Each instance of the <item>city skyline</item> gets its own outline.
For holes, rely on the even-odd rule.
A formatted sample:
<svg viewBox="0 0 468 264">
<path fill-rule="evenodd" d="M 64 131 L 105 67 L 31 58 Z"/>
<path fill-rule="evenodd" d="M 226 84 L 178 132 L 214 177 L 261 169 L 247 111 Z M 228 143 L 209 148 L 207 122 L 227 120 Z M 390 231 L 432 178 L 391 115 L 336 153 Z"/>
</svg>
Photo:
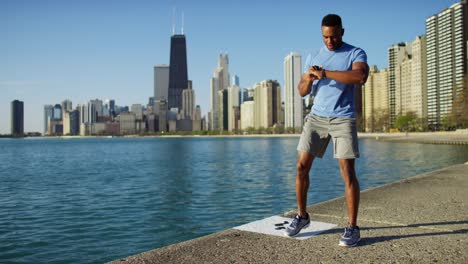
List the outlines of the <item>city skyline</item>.
<svg viewBox="0 0 468 264">
<path fill-rule="evenodd" d="M 201 106 L 204 116 L 210 109 L 210 79 L 216 67 L 218 55 L 225 51 L 229 56 L 229 73 L 239 77 L 241 88 L 252 88 L 254 84 L 269 79 L 277 80 L 283 89 L 283 58 L 292 51 L 297 51 L 303 57 L 318 50 L 322 45 L 320 34 L 320 19 L 328 13 L 336 13 L 342 16 L 345 30 L 344 41 L 361 47 L 368 53 L 369 65 L 376 65 L 379 69 L 388 67 L 387 51 L 393 44 L 413 40 L 416 36 L 425 34 L 425 19 L 458 2 L 453 0 L 428 3 L 424 1 L 381 3 L 370 1 L 322 3 L 314 5 L 305 1 L 297 1 L 276 4 L 273 8 L 264 1 L 253 3 L 245 1 L 215 5 L 213 1 L 194 3 L 187 1 L 161 1 L 157 3 L 146 1 L 129 2 L 115 1 L 112 6 L 88 1 L 77 3 L 53 1 L 5 1 L 0 3 L 0 33 L 7 39 L 0 44 L 0 64 L 0 134 L 10 133 L 10 102 L 16 99 L 24 102 L 24 132 L 43 131 L 43 105 L 59 103 L 68 98 L 76 105 L 94 98 L 105 99 L 115 99 L 117 105 L 145 104 L 154 93 L 153 72 L 156 65 L 169 64 L 170 40 L 172 29 L 172 10 L 176 9 L 176 34 L 181 32 L 180 17 L 184 11 L 184 30 L 187 40 L 188 79 L 193 80 L 193 88 L 197 95 L 197 104 Z M 311 34 L 303 34 L 305 28 Z M 395 21 L 395 12 L 399 18 Z"/>
</svg>

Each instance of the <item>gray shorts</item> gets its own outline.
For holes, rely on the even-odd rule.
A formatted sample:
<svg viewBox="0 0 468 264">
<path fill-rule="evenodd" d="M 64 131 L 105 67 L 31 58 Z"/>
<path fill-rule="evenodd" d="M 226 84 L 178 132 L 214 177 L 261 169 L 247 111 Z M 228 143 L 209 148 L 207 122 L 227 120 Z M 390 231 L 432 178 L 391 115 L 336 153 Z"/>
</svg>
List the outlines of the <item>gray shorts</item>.
<svg viewBox="0 0 468 264">
<path fill-rule="evenodd" d="M 356 123 L 355 118 L 332 118 L 322 117 L 312 114 L 305 117 L 303 129 L 297 149 L 298 151 L 307 152 L 317 157 L 322 158 L 325 152 L 330 139 L 333 139 L 334 149 L 334 158 L 339 159 L 352 159 L 359 158 L 359 153 Z"/>
</svg>

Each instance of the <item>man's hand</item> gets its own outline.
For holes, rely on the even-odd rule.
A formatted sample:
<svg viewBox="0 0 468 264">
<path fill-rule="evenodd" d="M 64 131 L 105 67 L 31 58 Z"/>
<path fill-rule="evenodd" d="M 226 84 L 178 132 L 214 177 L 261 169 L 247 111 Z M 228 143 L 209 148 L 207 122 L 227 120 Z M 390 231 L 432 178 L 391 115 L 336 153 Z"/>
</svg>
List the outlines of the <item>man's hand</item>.
<svg viewBox="0 0 468 264">
<path fill-rule="evenodd" d="M 310 68 L 308 73 L 313 76 L 316 80 L 321 80 L 323 78 L 323 74 L 322 69 L 323 69 L 320 65 L 320 67 L 316 65 L 315 65 Z"/>
<path fill-rule="evenodd" d="M 322 67 L 314 66 L 310 68 L 308 73 L 312 75 L 317 79 L 320 80 L 324 78 L 330 79 L 346 84 L 358 84 L 362 85 L 366 82 L 369 72 L 369 68 L 367 63 L 361 62 L 356 62 L 352 64 L 352 69 L 347 71 L 333 71 L 327 70 L 325 71 Z"/>
<path fill-rule="evenodd" d="M 303 97 L 310 93 L 313 81 L 318 79 L 317 76 L 312 72 L 319 66 L 312 66 L 308 71 L 308 72 L 303 74 L 301 78 L 301 80 L 298 86 L 299 94 Z"/>
</svg>

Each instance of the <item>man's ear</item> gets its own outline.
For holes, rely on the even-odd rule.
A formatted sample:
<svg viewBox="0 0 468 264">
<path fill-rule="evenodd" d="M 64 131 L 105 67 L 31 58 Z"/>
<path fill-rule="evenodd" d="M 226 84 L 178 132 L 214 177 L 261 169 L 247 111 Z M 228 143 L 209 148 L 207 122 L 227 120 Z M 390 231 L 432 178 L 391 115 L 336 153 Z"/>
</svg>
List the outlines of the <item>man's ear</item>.
<svg viewBox="0 0 468 264">
<path fill-rule="evenodd" d="M 345 31 L 345 29 L 343 27 L 342 30 L 341 36 L 343 36 Z"/>
</svg>

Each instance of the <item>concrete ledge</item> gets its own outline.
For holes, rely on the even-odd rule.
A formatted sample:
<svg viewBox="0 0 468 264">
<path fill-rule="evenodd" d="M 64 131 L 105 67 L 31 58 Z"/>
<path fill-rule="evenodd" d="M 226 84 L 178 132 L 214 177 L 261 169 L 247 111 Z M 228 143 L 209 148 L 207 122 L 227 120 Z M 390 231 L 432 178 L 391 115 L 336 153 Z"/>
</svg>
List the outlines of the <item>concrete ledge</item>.
<svg viewBox="0 0 468 264">
<path fill-rule="evenodd" d="M 460 131 L 444 132 L 422 132 L 400 133 L 358 133 L 358 138 L 371 138 L 382 141 L 412 143 L 433 144 L 456 145 L 468 145 L 468 130 L 458 130 Z"/>
<path fill-rule="evenodd" d="M 343 197 L 307 207 L 309 212 L 314 220 L 331 223 L 337 223 L 339 227 L 306 240 L 298 240 L 259 234 L 231 229 L 203 237 L 143 253 L 112 262 L 113 263 L 389 263 L 427 263 L 431 262 L 452 263 L 468 263 L 468 164 L 460 164 L 362 192 L 359 218 L 362 240 L 357 248 L 343 248 L 338 246 L 338 240 L 347 221 L 345 202 Z"/>
</svg>

